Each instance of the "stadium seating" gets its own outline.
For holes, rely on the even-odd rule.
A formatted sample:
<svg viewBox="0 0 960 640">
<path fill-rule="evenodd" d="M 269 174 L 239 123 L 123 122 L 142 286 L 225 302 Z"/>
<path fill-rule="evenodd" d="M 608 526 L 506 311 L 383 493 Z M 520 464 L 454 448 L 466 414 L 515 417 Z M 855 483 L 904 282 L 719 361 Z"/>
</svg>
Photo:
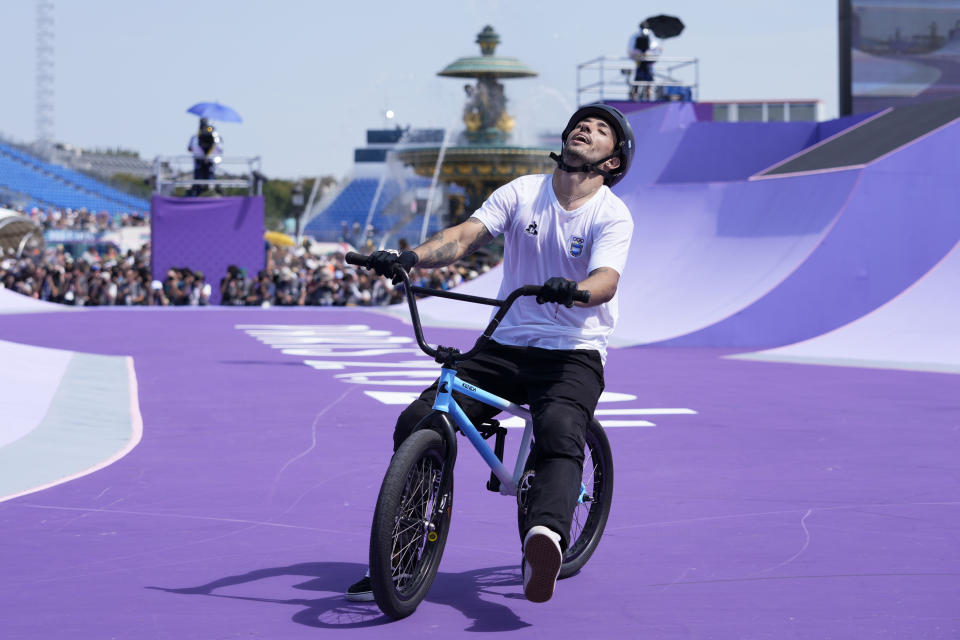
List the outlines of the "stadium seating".
<svg viewBox="0 0 960 640">
<path fill-rule="evenodd" d="M 355 223 L 362 228 L 366 222 L 380 183 L 379 178 L 354 178 L 346 186 L 322 212 L 308 222 L 304 230 L 305 234 L 321 241 L 337 241 L 341 239 L 344 227 L 352 229 Z M 415 189 L 424 189 L 429 187 L 431 181 L 425 178 L 416 177 L 407 179 L 403 183 L 393 180 L 384 181 L 382 190 L 376 200 L 371 220 L 379 235 L 389 230 L 402 221 L 405 213 L 395 202 L 402 193 Z M 395 238 L 404 237 L 412 241 L 419 238 L 422 225 L 421 216 L 416 216 L 394 234 Z M 439 216 L 433 216 L 429 224 L 428 234 L 438 230 L 442 224 Z"/>
<path fill-rule="evenodd" d="M 85 208 L 92 211 L 106 211 L 112 214 L 149 210 L 149 202 L 120 191 L 81 173 L 49 163 L 9 145 L 0 143 L 0 184 L 7 192 L 19 194 L 29 202 L 29 206 L 53 206 L 61 208 Z"/>
</svg>

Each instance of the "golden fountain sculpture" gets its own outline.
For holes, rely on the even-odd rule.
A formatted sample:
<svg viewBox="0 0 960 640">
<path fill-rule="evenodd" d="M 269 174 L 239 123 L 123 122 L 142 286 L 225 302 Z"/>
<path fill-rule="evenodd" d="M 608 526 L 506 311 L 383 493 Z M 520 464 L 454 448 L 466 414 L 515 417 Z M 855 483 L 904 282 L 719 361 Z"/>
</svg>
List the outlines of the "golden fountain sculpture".
<svg viewBox="0 0 960 640">
<path fill-rule="evenodd" d="M 521 175 L 552 172 L 555 164 L 548 156 L 552 148 L 519 146 L 509 143 L 516 122 L 506 109 L 507 100 L 500 79 L 535 77 L 537 73 L 515 58 L 494 55 L 500 40 L 499 36 L 489 24 L 478 35 L 476 40 L 482 55 L 459 58 L 439 72 L 438 76 L 476 79 L 476 83 L 465 85 L 466 101 L 462 112 L 465 129 L 454 144 L 446 148 L 439 174 L 441 180 L 461 186 L 467 193 L 461 218 L 467 217 L 497 188 Z M 412 166 L 418 175 L 432 178 L 440 152 L 439 145 L 406 147 L 396 153 L 401 161 Z"/>
</svg>

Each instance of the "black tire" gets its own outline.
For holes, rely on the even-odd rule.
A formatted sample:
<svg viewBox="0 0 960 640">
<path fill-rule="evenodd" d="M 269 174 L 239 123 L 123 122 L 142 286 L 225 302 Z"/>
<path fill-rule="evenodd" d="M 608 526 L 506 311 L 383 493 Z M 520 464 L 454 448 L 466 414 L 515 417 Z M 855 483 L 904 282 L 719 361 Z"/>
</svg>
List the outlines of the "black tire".
<svg viewBox="0 0 960 640">
<path fill-rule="evenodd" d="M 383 613 L 394 619 L 404 618 L 414 612 L 429 590 L 436 575 L 449 530 L 452 507 L 452 473 L 445 479 L 445 447 L 442 436 L 432 429 L 420 429 L 409 436 L 394 454 L 381 487 L 374 515 L 370 543 L 370 575 L 373 593 L 378 606 Z"/>
<path fill-rule="evenodd" d="M 595 420 L 591 420 L 586 431 L 586 442 L 582 481 L 589 499 L 579 502 L 574 511 L 570 535 L 570 543 L 564 554 L 559 579 L 563 579 L 574 575 L 585 565 L 596 549 L 602 536 L 611 509 L 614 479 L 612 454 L 609 442 L 601 425 Z M 524 507 L 521 507 L 517 517 L 522 531 L 524 524 Z M 527 463 L 527 470 L 532 469 L 534 458 L 532 454 Z M 531 477 L 528 482 L 534 482 L 535 478 Z"/>
<path fill-rule="evenodd" d="M 579 503 L 575 509 L 570 534 L 570 544 L 564 555 L 559 578 L 564 579 L 577 573 L 587 562 L 598 546 L 608 519 L 612 503 L 614 480 L 612 453 L 609 442 L 601 425 L 595 419 L 590 422 L 587 430 L 583 477 L 582 481 L 591 500 Z"/>
</svg>

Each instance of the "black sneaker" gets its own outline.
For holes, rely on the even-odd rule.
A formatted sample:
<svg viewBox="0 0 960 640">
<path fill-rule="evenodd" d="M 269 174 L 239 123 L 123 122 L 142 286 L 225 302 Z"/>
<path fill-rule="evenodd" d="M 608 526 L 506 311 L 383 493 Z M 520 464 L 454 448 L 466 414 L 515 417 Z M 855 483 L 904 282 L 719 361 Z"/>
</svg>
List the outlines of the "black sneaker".
<svg viewBox="0 0 960 640">
<path fill-rule="evenodd" d="M 370 602 L 374 601 L 374 597 L 372 591 L 371 581 L 369 576 L 364 576 L 362 579 L 350 586 L 346 592 L 345 596 L 348 601 L 359 602 Z"/>
</svg>

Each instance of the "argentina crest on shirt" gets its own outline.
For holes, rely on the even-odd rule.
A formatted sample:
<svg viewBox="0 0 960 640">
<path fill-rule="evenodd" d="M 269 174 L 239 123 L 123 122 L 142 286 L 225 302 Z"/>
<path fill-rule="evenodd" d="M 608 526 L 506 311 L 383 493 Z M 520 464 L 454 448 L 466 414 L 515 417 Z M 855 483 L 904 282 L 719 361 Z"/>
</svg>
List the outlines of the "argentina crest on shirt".
<svg viewBox="0 0 960 640">
<path fill-rule="evenodd" d="M 582 254 L 584 246 L 585 241 L 583 237 L 577 236 L 575 235 L 570 237 L 568 245 L 569 249 L 569 252 L 572 257 L 578 257 Z"/>
</svg>

